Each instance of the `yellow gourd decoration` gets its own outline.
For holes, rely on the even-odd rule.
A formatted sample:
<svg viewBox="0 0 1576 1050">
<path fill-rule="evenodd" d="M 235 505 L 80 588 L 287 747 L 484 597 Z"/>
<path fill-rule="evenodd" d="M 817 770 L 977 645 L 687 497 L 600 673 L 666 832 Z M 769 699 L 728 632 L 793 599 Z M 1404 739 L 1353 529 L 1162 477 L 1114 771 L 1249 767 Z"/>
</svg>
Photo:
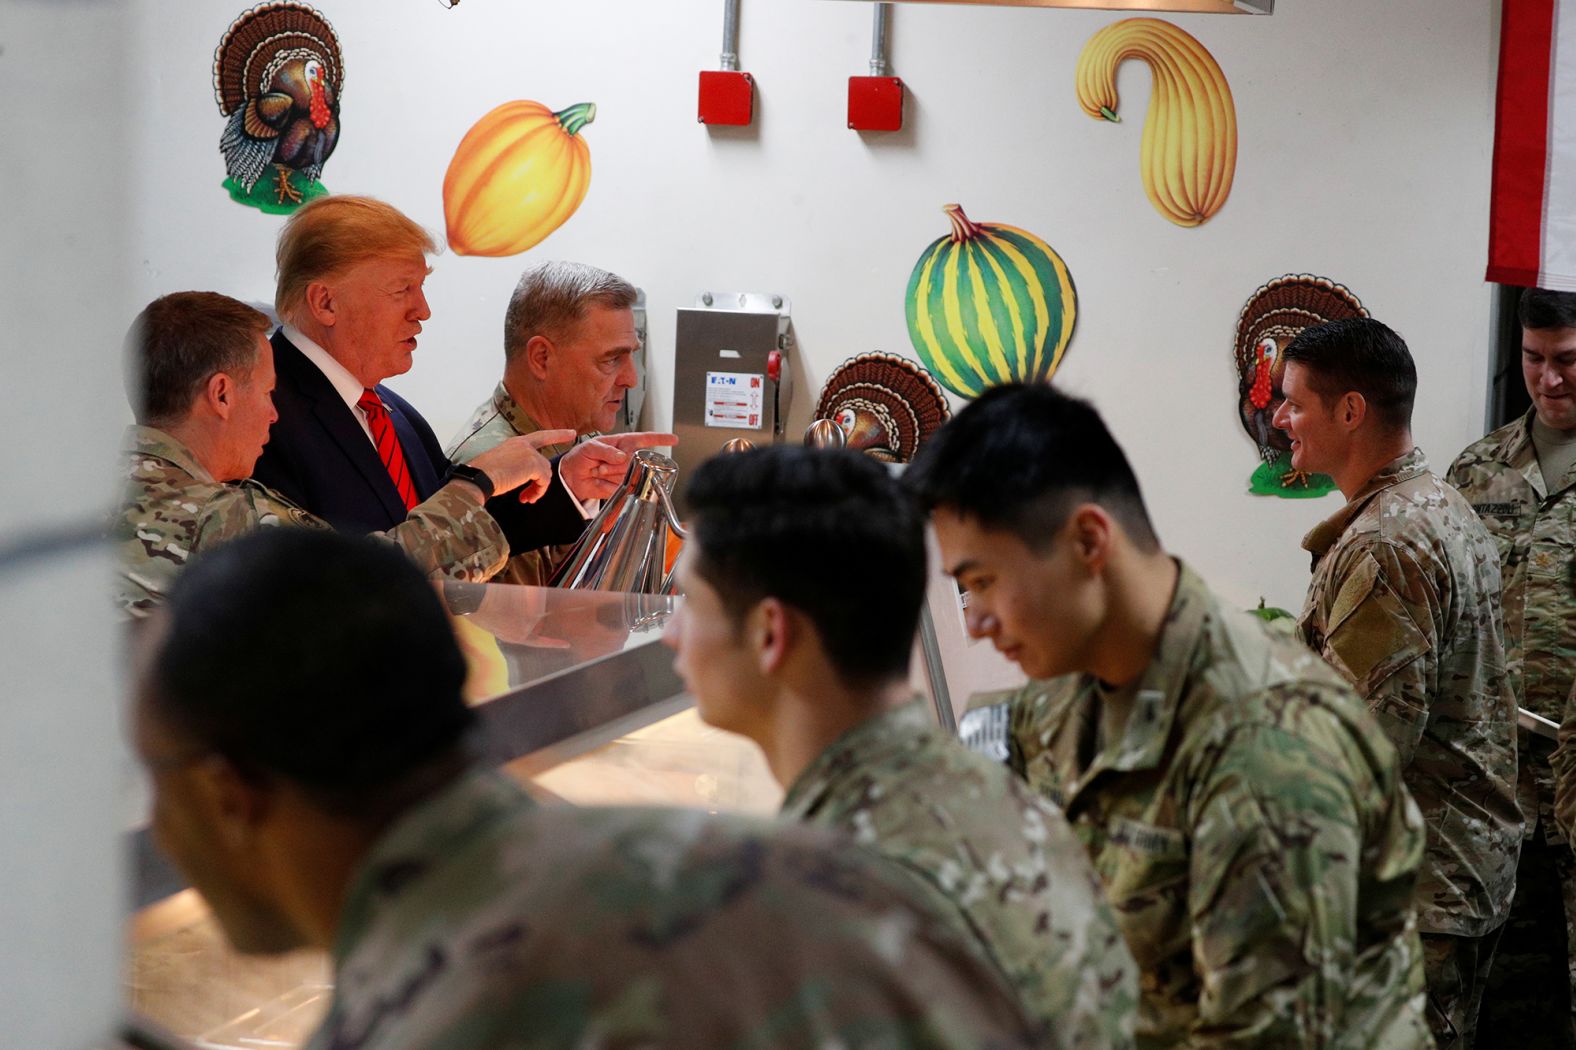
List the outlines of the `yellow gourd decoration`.
<svg viewBox="0 0 1576 1050">
<path fill-rule="evenodd" d="M 448 245 L 458 254 L 496 257 L 518 254 L 541 242 L 575 212 L 586 195 L 591 175 L 589 147 L 578 132 L 595 118 L 595 104 L 579 103 L 556 113 L 536 101 L 522 100 L 505 103 L 490 111 L 468 131 L 457 148 L 446 173 L 443 190 Z"/>
<path fill-rule="evenodd" d="M 1208 50 L 1195 38 L 1174 24 L 1153 18 L 1131 18 L 1103 27 L 1086 43 L 1076 65 L 1077 94 L 1081 108 L 1092 118 L 1118 122 L 1117 68 L 1129 57 L 1144 60 L 1152 70 L 1152 92 L 1142 135 L 1140 164 L 1144 188 L 1154 209 L 1171 222 L 1184 227 L 1198 226 L 1219 212 L 1231 190 L 1237 156 L 1237 124 L 1233 96 L 1223 71 Z"/>
</svg>

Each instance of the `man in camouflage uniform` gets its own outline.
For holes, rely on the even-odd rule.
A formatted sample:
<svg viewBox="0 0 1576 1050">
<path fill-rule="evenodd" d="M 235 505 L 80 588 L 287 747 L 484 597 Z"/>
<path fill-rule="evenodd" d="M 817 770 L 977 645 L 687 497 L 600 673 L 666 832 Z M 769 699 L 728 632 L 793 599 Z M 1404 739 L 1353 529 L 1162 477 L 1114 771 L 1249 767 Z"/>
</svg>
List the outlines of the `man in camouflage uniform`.
<svg viewBox="0 0 1576 1050">
<path fill-rule="evenodd" d="M 128 340 L 128 385 L 138 423 L 128 430 L 124 453 L 127 484 L 112 530 L 122 564 L 116 587 L 117 605 L 130 616 L 142 616 L 162 599 L 191 555 L 258 527 L 284 524 L 327 529 L 327 524 L 248 476 L 276 418 L 270 396 L 274 380 L 267 318 L 256 309 L 217 293 L 182 292 L 153 301 L 137 318 Z M 482 506 L 482 493 L 474 481 L 455 479 L 413 509 L 406 521 L 385 533 L 427 573 L 474 581 L 486 580 L 502 566 L 510 548 L 498 525 Z M 541 434 L 498 449 L 477 464 L 500 492 L 551 475 L 551 465 L 534 449 Z"/>
<path fill-rule="evenodd" d="M 1576 561 L 1576 294 L 1535 289 L 1523 293 L 1520 306 L 1523 375 L 1533 405 L 1524 416 L 1466 448 L 1452 466 L 1447 478 L 1472 505 L 1497 547 L 1502 577 L 1502 605 L 1509 676 L 1518 705 L 1554 723 L 1572 717 L 1566 702 L 1576 678 L 1576 601 L 1564 584 L 1566 572 Z M 1576 860 L 1570 845 L 1576 819 L 1576 769 L 1570 748 L 1561 749 L 1562 819 L 1555 820 L 1556 774 L 1550 758 L 1556 744 L 1548 737 L 1523 731 L 1520 735 L 1520 798 L 1527 827 L 1517 877 L 1517 891 L 1483 1008 L 1483 1032 L 1500 1031 L 1524 1050 L 1576 1047 Z"/>
<path fill-rule="evenodd" d="M 1411 903 L 1426 833 L 1404 789 L 1394 749 L 1348 687 L 1303 645 L 1222 601 L 1159 545 L 1128 462 L 1093 408 L 1046 385 L 1005 385 L 976 398 L 923 446 L 904 479 L 932 514 L 944 569 L 968 590 L 967 625 L 1037 679 L 1059 679 L 970 712 L 966 734 L 1005 737 L 1017 772 L 1063 808 L 1089 853 L 1140 970 L 1141 1001 L 1137 1034 L 1140 1047 L 1428 1047 L 1420 953 Z"/>
<path fill-rule="evenodd" d="M 626 392 L 638 382 L 633 356 L 640 346 L 632 309 L 638 293 L 630 283 L 607 271 L 577 263 L 544 262 L 525 271 L 508 304 L 504 327 L 505 370 L 490 400 L 479 406 L 445 453 L 452 461 L 466 463 L 514 436 L 550 428 L 587 436 L 612 430 Z M 559 545 L 514 555 L 497 581 L 543 586 L 574 545 Z M 543 448 L 546 455 L 557 456 L 571 448 L 568 442 Z"/>
<path fill-rule="evenodd" d="M 1404 778 L 1430 831 L 1416 899 L 1429 991 L 1429 1022 L 1441 1049 L 1471 1047 L 1487 975 L 1514 894 L 1522 821 L 1516 798 L 1516 710 L 1505 668 L 1498 554 L 1462 495 L 1433 475 L 1409 432 L 1417 371 L 1401 337 L 1373 318 L 1352 318 L 1306 328 L 1285 350 L 1284 401 L 1274 420 L 1291 438 L 1293 469 L 1330 475 L 1349 501 L 1302 542 L 1314 559 L 1313 576 L 1298 627 L 1304 639 L 1354 686 L 1398 751 Z"/>
<path fill-rule="evenodd" d="M 1137 987 L 1134 964 L 1088 863 L 1062 815 L 1006 770 L 969 751 L 913 698 L 906 676 L 926 584 L 926 551 L 922 518 L 881 465 L 860 453 L 781 446 L 711 460 L 694 472 L 687 491 L 693 531 L 679 569 L 686 597 L 664 636 L 703 720 L 754 740 L 787 793 L 782 818 L 839 832 L 904 868 L 935 896 L 934 908 L 980 945 L 1042 1025 L 1045 1047 L 1132 1047 Z"/>
<path fill-rule="evenodd" d="M 182 576 L 144 644 L 134 708 L 135 746 L 153 784 L 153 837 L 207 899 L 228 938 L 243 952 L 275 953 L 308 946 L 332 953 L 335 992 L 310 1050 L 553 1050 L 609 1046 L 689 1050 L 831 1047 L 1029 1050 L 1031 1026 L 997 973 L 921 905 L 901 873 L 818 832 L 676 810 L 540 807 L 509 779 L 471 763 L 464 739 L 476 718 L 460 696 L 465 667 L 442 604 L 420 573 L 384 544 L 317 530 L 260 530 L 200 559 Z M 333 624 L 329 635 L 300 626 Z"/>
</svg>

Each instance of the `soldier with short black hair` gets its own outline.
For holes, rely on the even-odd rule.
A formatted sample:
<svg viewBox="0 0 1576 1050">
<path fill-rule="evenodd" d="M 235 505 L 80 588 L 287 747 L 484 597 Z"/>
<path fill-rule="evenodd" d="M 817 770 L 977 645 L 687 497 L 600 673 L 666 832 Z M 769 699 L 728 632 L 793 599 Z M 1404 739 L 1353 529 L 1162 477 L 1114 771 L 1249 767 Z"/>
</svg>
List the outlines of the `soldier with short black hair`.
<svg viewBox="0 0 1576 1050">
<path fill-rule="evenodd" d="M 1430 471 L 1425 454 L 1412 441 L 1410 422 L 1417 381 L 1411 353 L 1399 335 L 1373 318 L 1351 318 L 1306 328 L 1285 350 L 1284 401 L 1273 422 L 1290 436 L 1294 469 L 1329 474 L 1349 501 L 1303 539 L 1315 565 L 1299 626 L 1302 637 L 1354 686 L 1399 752 L 1404 780 L 1423 814 L 1430 838 L 1416 898 L 1429 992 L 1429 1022 L 1441 1050 L 1472 1047 L 1479 1007 L 1513 895 L 1523 824 L 1517 801 L 1516 707 L 1506 671 L 1498 552 L 1465 498 Z"/>
<path fill-rule="evenodd" d="M 704 721 L 755 741 L 785 792 L 782 819 L 834 830 L 909 871 L 936 896 L 934 909 L 976 942 L 1012 985 L 1028 1012 L 1041 1022 L 1043 1048 L 1102 1050 L 1132 1046 L 1138 989 L 1134 963 L 1093 873 L 1063 815 L 1007 770 L 968 750 L 914 699 L 907 674 L 926 584 L 926 548 L 922 517 L 881 464 L 860 452 L 777 446 L 709 460 L 697 469 L 687 488 L 691 533 L 678 570 L 687 596 L 664 635 Z"/>
<path fill-rule="evenodd" d="M 967 625 L 1040 682 L 968 713 L 964 730 L 992 721 L 1009 742 L 1011 766 L 1064 810 L 1088 852 L 1140 969 L 1140 1047 L 1429 1047 L 1412 898 L 1426 832 L 1402 783 L 1395 750 L 1347 685 L 1312 652 L 1218 598 L 1194 572 L 1161 547 L 1128 461 L 1093 407 L 1045 385 L 1004 385 L 977 397 L 923 446 L 903 478 L 932 516 L 945 570 L 969 591 Z"/>
<path fill-rule="evenodd" d="M 1528 288 L 1519 302 L 1522 374 L 1532 405 L 1521 417 L 1470 445 L 1458 456 L 1446 477 L 1471 504 L 1497 547 L 1502 578 L 1502 604 L 1508 677 L 1519 705 L 1542 718 L 1563 723 L 1562 739 L 1576 733 L 1576 708 L 1567 702 L 1576 683 L 1576 601 L 1564 581 L 1576 558 L 1576 293 Z M 1518 887 L 1483 1009 L 1484 1027 L 1518 1031 L 1517 1045 L 1528 1050 L 1565 1050 L 1576 1045 L 1576 854 L 1576 750 L 1525 730 L 1520 735 L 1519 797 L 1527 827 L 1517 874 Z"/>
</svg>

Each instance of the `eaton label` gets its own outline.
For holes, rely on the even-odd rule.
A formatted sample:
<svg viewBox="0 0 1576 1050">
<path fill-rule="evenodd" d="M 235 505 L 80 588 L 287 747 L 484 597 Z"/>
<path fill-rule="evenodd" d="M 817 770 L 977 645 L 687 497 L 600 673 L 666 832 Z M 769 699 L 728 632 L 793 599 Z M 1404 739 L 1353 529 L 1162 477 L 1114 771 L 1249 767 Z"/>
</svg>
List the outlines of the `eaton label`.
<svg viewBox="0 0 1576 1050">
<path fill-rule="evenodd" d="M 764 408 L 765 378 L 764 374 L 707 371 L 704 423 L 709 427 L 758 430 L 764 428 Z"/>
</svg>

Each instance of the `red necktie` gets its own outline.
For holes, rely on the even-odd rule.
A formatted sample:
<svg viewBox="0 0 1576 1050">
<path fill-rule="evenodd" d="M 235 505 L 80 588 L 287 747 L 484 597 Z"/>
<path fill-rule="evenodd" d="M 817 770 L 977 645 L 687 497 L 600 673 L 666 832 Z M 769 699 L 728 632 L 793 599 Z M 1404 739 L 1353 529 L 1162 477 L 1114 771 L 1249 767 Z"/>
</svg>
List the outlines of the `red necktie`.
<svg viewBox="0 0 1576 1050">
<path fill-rule="evenodd" d="M 357 404 L 363 411 L 379 454 L 407 509 L 414 508 L 419 502 L 415 488 L 408 471 L 400 444 L 387 410 L 373 389 L 365 389 Z"/>
</svg>

